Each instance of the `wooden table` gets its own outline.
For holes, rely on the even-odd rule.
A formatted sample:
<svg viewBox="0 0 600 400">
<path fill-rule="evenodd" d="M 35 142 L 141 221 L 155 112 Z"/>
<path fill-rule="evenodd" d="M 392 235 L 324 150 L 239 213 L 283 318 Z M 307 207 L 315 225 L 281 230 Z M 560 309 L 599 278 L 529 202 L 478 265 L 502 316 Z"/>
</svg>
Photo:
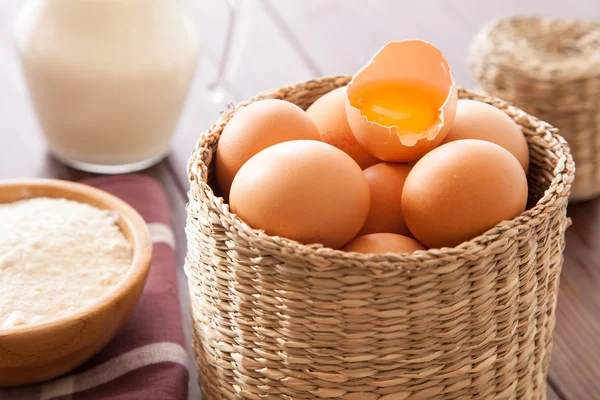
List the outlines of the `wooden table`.
<svg viewBox="0 0 600 400">
<path fill-rule="evenodd" d="M 445 53 L 454 70 L 458 83 L 467 87 L 475 87 L 465 64 L 469 41 L 482 25 L 493 18 L 516 13 L 537 14 L 588 19 L 600 16 L 600 3 L 596 0 L 504 0 L 500 1 L 454 0 L 377 1 L 343 0 L 253 0 L 252 18 L 239 73 L 229 84 L 224 104 L 212 104 L 207 96 L 206 85 L 214 76 L 220 50 L 224 41 L 227 10 L 222 1 L 184 0 L 201 32 L 204 49 L 190 97 L 176 133 L 170 157 L 144 173 L 157 178 L 168 193 L 172 209 L 172 221 L 176 234 L 181 288 L 180 293 L 189 338 L 189 318 L 186 282 L 182 267 L 185 253 L 184 222 L 187 184 L 186 165 L 188 156 L 199 135 L 228 103 L 233 103 L 270 88 L 318 76 L 355 72 L 387 41 L 408 38 L 420 38 L 434 43 Z M 548 399 L 583 400 L 600 399 L 600 252 L 596 250 L 600 245 L 600 199 L 568 207 L 573 223 L 567 234 L 567 246 L 561 282 L 553 353 L 548 382 Z M 72 180 L 78 180 L 90 175 L 65 167 L 48 155 L 39 126 L 33 112 L 12 45 L 10 30 L 20 2 L 3 0 L 0 4 L 0 95 L 3 99 L 0 111 L 0 179 L 26 177 L 49 177 Z M 193 370 L 189 398 L 199 397 Z"/>
</svg>

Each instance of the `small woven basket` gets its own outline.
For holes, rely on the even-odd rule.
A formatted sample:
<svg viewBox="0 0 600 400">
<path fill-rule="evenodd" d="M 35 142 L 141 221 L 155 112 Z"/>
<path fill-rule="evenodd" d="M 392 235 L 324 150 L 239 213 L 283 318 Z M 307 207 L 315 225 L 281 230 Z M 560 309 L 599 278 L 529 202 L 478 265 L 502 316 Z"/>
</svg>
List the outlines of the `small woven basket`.
<svg viewBox="0 0 600 400">
<path fill-rule="evenodd" d="M 577 167 L 577 176 L 572 188 L 571 200 L 577 201 L 584 200 L 600 195 L 600 23 L 528 17 L 513 17 L 494 21 L 487 25 L 473 40 L 470 48 L 469 63 L 476 82 L 484 91 L 509 101 L 529 113 L 558 127 L 570 145 Z"/>
<path fill-rule="evenodd" d="M 460 97 L 485 101 L 501 109 L 522 126 L 531 150 L 529 181 L 530 197 L 528 210 L 514 220 L 502 222 L 488 232 L 455 248 L 435 249 L 415 254 L 359 255 L 296 242 L 254 230 L 229 211 L 228 205 L 211 188 L 216 147 L 220 134 L 237 109 L 255 101 L 268 98 L 284 99 L 305 108 L 324 94 L 347 83 L 351 77 L 343 76 L 319 79 L 288 86 L 254 98 L 224 113 L 216 124 L 201 136 L 188 163 L 190 186 L 186 233 L 188 250 L 185 267 L 189 285 L 193 323 L 193 342 L 204 399 L 342 399 L 346 400 L 435 399 L 545 399 L 545 385 L 552 344 L 556 299 L 563 256 L 567 201 L 575 167 L 565 140 L 549 125 L 500 100 L 461 90 Z"/>
</svg>

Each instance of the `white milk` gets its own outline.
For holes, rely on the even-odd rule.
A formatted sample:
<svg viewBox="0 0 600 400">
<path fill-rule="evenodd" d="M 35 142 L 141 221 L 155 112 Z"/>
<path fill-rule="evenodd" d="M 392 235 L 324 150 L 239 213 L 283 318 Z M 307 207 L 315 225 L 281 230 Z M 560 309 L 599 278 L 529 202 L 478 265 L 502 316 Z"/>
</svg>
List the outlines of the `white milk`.
<svg viewBox="0 0 600 400">
<path fill-rule="evenodd" d="M 157 162 L 167 154 L 170 140 L 183 107 L 196 65 L 199 46 L 196 31 L 191 21 L 185 16 L 178 0 L 28 0 L 16 22 L 14 31 L 16 44 L 32 99 L 50 148 L 59 159 L 75 167 L 95 172 L 125 172 L 143 168 Z"/>
</svg>

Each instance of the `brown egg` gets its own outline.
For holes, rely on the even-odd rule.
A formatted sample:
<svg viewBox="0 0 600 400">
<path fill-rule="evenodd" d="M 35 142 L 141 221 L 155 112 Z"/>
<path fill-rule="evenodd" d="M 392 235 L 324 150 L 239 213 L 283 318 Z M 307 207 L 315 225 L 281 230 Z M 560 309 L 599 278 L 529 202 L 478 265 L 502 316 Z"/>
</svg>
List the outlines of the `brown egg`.
<svg viewBox="0 0 600 400">
<path fill-rule="evenodd" d="M 523 212 L 526 206 L 528 190 L 526 177 L 522 167 L 515 157 L 505 149 L 493 143 L 479 140 L 466 139 L 445 144 L 431 151 L 415 164 L 406 180 L 402 196 L 402 208 L 407 225 L 415 238 L 429 248 L 452 247 L 476 237 L 502 221 L 511 219 Z"/>
<path fill-rule="evenodd" d="M 363 169 L 367 168 L 379 162 L 379 160 L 370 154 L 358 144 L 349 126 L 346 114 L 346 87 L 340 87 L 324 95 L 309 107 L 306 111 L 316 125 L 320 134 L 321 140 L 334 146 L 340 149 L 352 157 L 359 165 Z"/>
<path fill-rule="evenodd" d="M 405 164 L 381 163 L 370 167 L 363 171 L 370 188 L 370 196 L 371 200 L 369 214 L 366 221 L 359 234 L 360 236 L 374 233 L 394 233 L 409 236 L 410 232 L 407 227 L 402 212 L 401 200 L 404 183 L 412 167 Z"/>
<path fill-rule="evenodd" d="M 379 159 L 392 162 L 407 162 L 416 160 L 440 144 L 448 132 L 455 116 L 458 92 L 450 66 L 440 50 L 428 43 L 418 40 L 405 40 L 387 43 L 372 59 L 369 63 L 354 75 L 347 89 L 346 109 L 349 124 L 356 139 L 361 146 Z"/>
<path fill-rule="evenodd" d="M 519 125 L 515 123 L 513 119 L 497 108 L 482 102 L 466 99 L 462 99 L 458 101 L 456 116 L 448 134 L 442 143 L 465 139 L 474 139 L 485 140 L 499 145 L 507 150 L 515 156 L 527 173 L 529 162 L 529 149 L 525 138 Z"/>
<path fill-rule="evenodd" d="M 319 141 L 300 140 L 280 143 L 266 149 L 255 155 L 240 169 L 233 182 L 230 195 L 230 209 L 252 227 L 263 230 L 268 234 L 290 238 L 305 244 L 319 243 L 332 248 L 339 248 L 356 236 L 363 225 L 369 210 L 369 189 L 362 170 L 350 156 L 333 146 Z"/>
<path fill-rule="evenodd" d="M 319 134 L 315 125 L 309 116 L 300 108 L 294 104 L 286 101 L 274 99 L 268 99 L 253 103 L 237 111 L 225 127 L 218 142 L 216 160 L 216 171 L 217 179 L 222 196 L 227 199 L 233 179 L 244 163 L 257 153 L 275 144 L 287 141 L 304 139 L 313 140 L 319 140 Z"/>
<path fill-rule="evenodd" d="M 427 250 L 420 243 L 413 239 L 405 236 L 391 233 L 376 233 L 357 237 L 345 246 L 344 246 L 342 250 L 348 252 L 355 252 L 371 254 L 384 253 L 411 253 L 418 250 Z"/>
</svg>

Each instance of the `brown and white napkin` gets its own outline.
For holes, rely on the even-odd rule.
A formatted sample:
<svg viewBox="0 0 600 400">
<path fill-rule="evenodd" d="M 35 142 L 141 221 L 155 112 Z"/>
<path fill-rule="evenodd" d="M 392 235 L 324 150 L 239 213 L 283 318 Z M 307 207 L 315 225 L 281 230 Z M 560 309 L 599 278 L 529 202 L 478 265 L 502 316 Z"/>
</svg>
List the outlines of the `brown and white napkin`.
<svg viewBox="0 0 600 400">
<path fill-rule="evenodd" d="M 0 400 L 68 400 L 87 400 L 106 399 L 129 400 L 147 399 L 155 400 L 186 399 L 189 379 L 188 358 L 185 348 L 178 292 L 174 237 L 169 222 L 169 207 L 165 193 L 159 183 L 150 177 L 139 175 L 94 178 L 83 182 L 111 193 L 133 206 L 147 222 L 153 243 L 153 259 L 147 283 L 140 301 L 129 320 L 115 338 L 97 355 L 69 374 L 39 385 L 10 389 L 0 389 Z"/>
</svg>

